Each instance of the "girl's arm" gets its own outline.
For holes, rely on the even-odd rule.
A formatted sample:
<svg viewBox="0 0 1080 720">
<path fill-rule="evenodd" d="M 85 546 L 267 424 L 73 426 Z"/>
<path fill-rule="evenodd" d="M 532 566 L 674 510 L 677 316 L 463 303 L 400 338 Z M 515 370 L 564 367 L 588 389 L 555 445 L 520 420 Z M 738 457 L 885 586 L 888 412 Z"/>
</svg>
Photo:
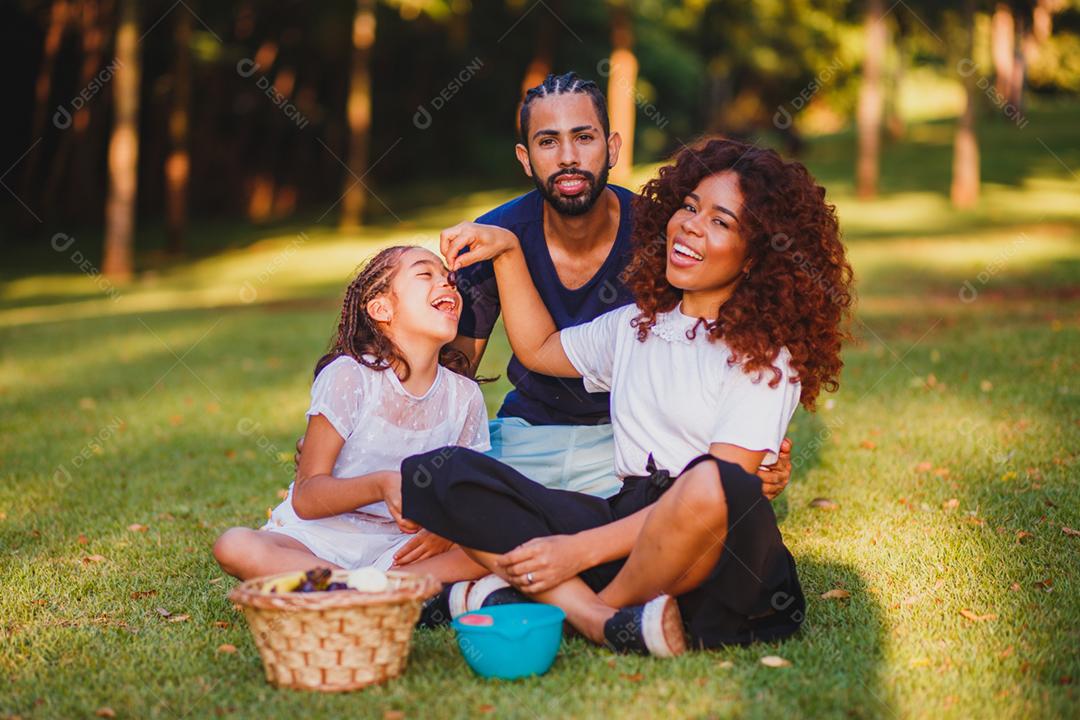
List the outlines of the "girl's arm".
<svg viewBox="0 0 1080 720">
<path fill-rule="evenodd" d="M 627 557 L 633 548 L 651 509 L 650 505 L 626 517 L 608 524 L 569 535 L 559 535 L 533 539 L 501 557 L 500 564 L 509 576 L 516 580 L 525 574 L 526 569 L 531 569 L 538 581 L 530 585 L 518 585 L 530 593 L 543 592 L 588 569 L 607 562 Z M 731 444 L 715 443 L 710 446 L 711 455 L 738 465 L 751 474 L 756 471 L 765 455 L 764 451 L 751 451 Z"/>
<path fill-rule="evenodd" d="M 401 524 L 400 507 L 400 474 L 393 471 L 383 471 L 350 478 L 336 478 L 332 474 L 334 464 L 344 444 L 344 440 L 322 414 L 310 416 L 293 490 L 293 509 L 301 519 L 317 519 L 352 511 L 359 507 L 386 499 L 394 519 Z"/>
</svg>

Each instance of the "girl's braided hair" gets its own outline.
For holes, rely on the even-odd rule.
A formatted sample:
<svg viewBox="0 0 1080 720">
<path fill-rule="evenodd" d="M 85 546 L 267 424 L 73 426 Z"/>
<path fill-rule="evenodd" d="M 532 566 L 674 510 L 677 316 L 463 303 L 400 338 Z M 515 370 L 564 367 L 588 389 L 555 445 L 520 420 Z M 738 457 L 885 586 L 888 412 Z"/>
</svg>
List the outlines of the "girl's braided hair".
<svg viewBox="0 0 1080 720">
<path fill-rule="evenodd" d="M 393 246 L 382 250 L 364 264 L 346 290 L 337 330 L 330 342 L 328 352 L 320 358 L 315 367 L 315 377 L 336 358 L 345 355 L 374 370 L 383 371 L 396 366 L 403 381 L 409 378 L 410 367 L 400 350 L 367 312 L 367 303 L 380 295 L 389 293 L 391 284 L 399 265 L 399 260 L 405 252 L 419 246 Z M 440 350 L 439 363 L 454 372 L 469 376 L 469 360 L 461 351 L 446 345 Z"/>
</svg>

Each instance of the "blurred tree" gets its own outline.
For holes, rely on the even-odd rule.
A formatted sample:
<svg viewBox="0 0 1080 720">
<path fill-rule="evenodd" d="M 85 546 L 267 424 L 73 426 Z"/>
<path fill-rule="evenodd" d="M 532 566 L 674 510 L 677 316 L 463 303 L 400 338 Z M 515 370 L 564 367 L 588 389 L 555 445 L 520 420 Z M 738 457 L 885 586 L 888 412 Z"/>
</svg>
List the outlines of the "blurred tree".
<svg viewBox="0 0 1080 720">
<path fill-rule="evenodd" d="M 33 139 L 41 138 L 45 132 L 57 55 L 59 53 L 72 11 L 71 3 L 66 0 L 53 0 L 50 7 L 49 18 L 44 40 L 41 64 L 38 69 L 34 92 L 34 108 L 30 134 Z M 37 197 L 38 170 L 43 153 L 31 153 L 27 159 L 27 163 L 22 176 L 22 193 L 24 197 Z"/>
<path fill-rule="evenodd" d="M 611 20 L 611 42 L 612 48 L 610 57 L 607 95 L 609 110 L 611 130 L 620 134 L 622 141 L 619 160 L 609 174 L 613 181 L 622 183 L 629 179 L 633 169 L 633 154 L 635 138 L 635 124 L 637 111 L 636 90 L 638 71 L 638 62 L 633 50 L 634 42 L 633 19 L 628 0 L 610 0 L 609 5 Z"/>
<path fill-rule="evenodd" d="M 1016 54 L 1016 25 L 1013 5 L 1009 2 L 997 2 L 993 10 L 991 24 L 991 57 L 994 69 L 995 89 L 1001 98 L 1012 98 L 1017 96 L 1013 89 L 1018 69 L 1022 78 L 1022 61 L 1018 62 Z"/>
<path fill-rule="evenodd" d="M 104 250 L 102 270 L 105 275 L 118 280 L 129 278 L 133 272 L 133 255 L 139 140 L 138 124 L 139 90 L 141 70 L 138 43 L 138 17 L 137 0 L 119 0 L 119 16 L 116 37 L 116 60 L 118 65 L 113 82 L 114 98 L 114 118 L 108 151 L 108 195 L 106 200 Z"/>
<path fill-rule="evenodd" d="M 882 70 L 887 40 L 884 0 L 866 0 L 865 13 L 863 77 L 860 89 L 857 116 L 857 131 L 858 143 L 856 163 L 856 190 L 859 198 L 866 199 L 876 197 L 878 190 L 880 144 L 883 98 Z"/>
<path fill-rule="evenodd" d="M 974 69 L 970 72 L 961 73 L 965 96 L 964 108 L 958 120 L 954 140 L 954 149 L 950 195 L 954 207 L 961 209 L 970 209 L 978 203 L 980 180 L 979 148 L 976 132 L 977 77 Z M 965 62 L 973 63 L 974 48 L 976 0 L 963 0 L 957 32 L 960 42 L 958 48 Z"/>
<path fill-rule="evenodd" d="M 351 229 L 360 225 L 367 197 L 366 189 L 363 182 L 359 180 L 366 172 L 368 164 L 372 111 L 371 74 L 370 66 L 376 31 L 375 0 L 357 0 L 352 30 L 352 60 L 346 113 L 349 127 L 348 154 L 347 164 L 350 171 L 344 178 L 345 188 L 340 223 L 341 229 Z"/>
<path fill-rule="evenodd" d="M 169 252 L 182 253 L 185 246 L 184 237 L 187 225 L 187 196 L 190 177 L 189 132 L 190 121 L 192 16 L 190 12 L 174 12 L 174 62 L 171 103 L 168 119 L 169 153 L 165 163 L 165 212 Z"/>
</svg>

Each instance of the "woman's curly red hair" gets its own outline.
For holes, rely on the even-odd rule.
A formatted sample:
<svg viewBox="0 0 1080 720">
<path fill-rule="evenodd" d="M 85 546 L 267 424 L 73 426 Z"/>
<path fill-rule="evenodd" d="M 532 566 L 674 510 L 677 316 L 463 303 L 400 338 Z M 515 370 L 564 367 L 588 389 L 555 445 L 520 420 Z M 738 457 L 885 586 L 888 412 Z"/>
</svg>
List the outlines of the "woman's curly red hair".
<svg viewBox="0 0 1080 720">
<path fill-rule="evenodd" d="M 792 368 L 801 384 L 801 403 L 811 411 L 821 390 L 836 391 L 842 363 L 840 355 L 842 342 L 849 336 L 844 325 L 853 304 L 852 269 L 846 259 L 834 206 L 825 202 L 825 192 L 801 163 L 784 161 L 775 151 L 728 139 L 711 139 L 681 151 L 643 189 L 634 206 L 633 254 L 623 277 L 642 312 L 635 321 L 639 340 L 645 340 L 659 313 L 675 309 L 683 292 L 669 284 L 666 277 L 666 230 L 669 219 L 704 178 L 730 170 L 737 174 L 743 199 L 738 228 L 752 263 L 749 276 L 742 279 L 715 319 L 703 318 L 710 340 L 723 340 L 732 352 L 732 362 L 739 362 L 748 374 L 772 369 L 771 387 L 778 385 L 782 372 L 773 365 L 782 347 L 790 351 Z"/>
</svg>

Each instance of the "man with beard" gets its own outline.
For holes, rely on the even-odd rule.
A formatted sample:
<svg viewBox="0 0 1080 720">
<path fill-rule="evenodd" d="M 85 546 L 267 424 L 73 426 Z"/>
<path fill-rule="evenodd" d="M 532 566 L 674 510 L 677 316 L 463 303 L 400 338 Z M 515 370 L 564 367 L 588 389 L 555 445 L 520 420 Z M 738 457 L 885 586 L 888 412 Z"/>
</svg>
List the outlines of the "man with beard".
<svg viewBox="0 0 1080 720">
<path fill-rule="evenodd" d="M 597 84 L 571 73 L 552 75 L 526 93 L 520 112 L 521 143 L 515 146 L 516 157 L 537 188 L 490 211 L 471 223 L 463 223 L 443 231 L 440 242 L 447 258 L 455 258 L 451 271 L 467 256 L 469 243 L 488 224 L 508 229 L 518 237 L 533 281 L 559 329 L 582 324 L 634 300 L 620 279 L 630 255 L 632 191 L 607 183 L 609 169 L 616 163 L 622 141 L 618 133 L 610 132 L 606 101 Z M 492 449 L 489 454 L 545 486 L 607 497 L 618 492 L 620 484 L 614 473 L 614 449 L 608 393 L 587 393 L 581 379 L 560 378 L 530 372 L 512 355 L 506 374 L 514 386 L 490 426 Z M 484 261 L 459 269 L 455 278 L 464 301 L 454 346 L 466 354 L 475 373 L 501 310 L 492 262 Z M 786 439 L 777 464 L 760 472 L 763 481 L 778 492 L 790 477 L 790 445 Z"/>
</svg>

